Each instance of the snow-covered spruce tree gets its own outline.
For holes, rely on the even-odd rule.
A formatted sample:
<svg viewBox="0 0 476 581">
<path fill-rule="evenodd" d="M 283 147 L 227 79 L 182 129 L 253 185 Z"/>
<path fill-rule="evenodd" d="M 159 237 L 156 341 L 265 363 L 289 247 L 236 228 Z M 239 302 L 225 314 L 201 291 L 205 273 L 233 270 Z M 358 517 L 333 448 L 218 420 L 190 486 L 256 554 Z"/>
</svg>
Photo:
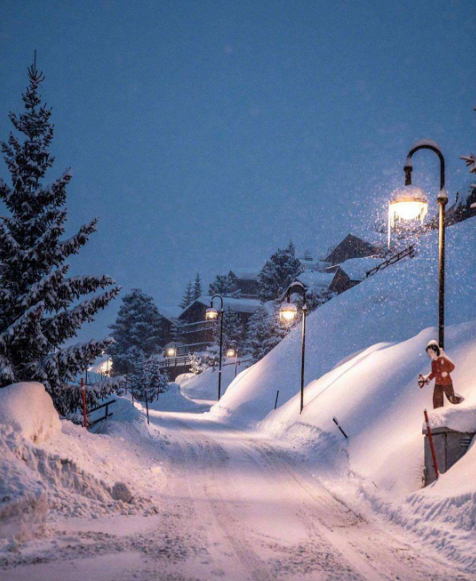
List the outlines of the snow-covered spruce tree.
<svg viewBox="0 0 476 581">
<path fill-rule="evenodd" d="M 229 275 L 217 275 L 215 279 L 209 286 L 209 295 L 212 296 L 215 294 L 219 294 L 224 297 L 228 297 L 235 298 L 239 296 L 239 290 L 234 279 Z"/>
<path fill-rule="evenodd" d="M 258 276 L 259 290 L 260 299 L 265 302 L 279 298 L 296 276 L 303 272 L 303 265 L 296 256 L 295 247 L 291 241 L 286 249 L 278 249 L 265 264 Z"/>
<path fill-rule="evenodd" d="M 78 302 L 81 297 L 116 284 L 109 276 L 82 276 L 68 277 L 68 257 L 79 252 L 96 229 L 97 219 L 81 227 L 77 234 L 66 240 L 61 240 L 67 215 L 66 206 L 66 188 L 72 177 L 69 169 L 50 185 L 43 185 L 42 180 L 55 161 L 49 150 L 53 137 L 53 126 L 50 122 L 51 111 L 41 101 L 39 89 L 44 77 L 35 64 L 28 68 L 29 84 L 23 96 L 24 110 L 19 116 L 11 112 L 9 116 L 17 134 L 11 133 L 7 143 L 2 143 L 2 149 L 11 180 L 11 187 L 0 179 L 0 196 L 10 214 L 0 218 L 0 387 L 13 382 L 35 380 L 43 383 L 51 395 L 59 412 L 66 413 L 65 384 L 87 368 L 106 348 L 108 341 L 92 341 L 63 348 L 64 343 L 75 337 L 82 324 L 92 320 L 97 311 L 104 308 L 119 292 L 119 288 L 114 286 L 107 291 Z"/>
<path fill-rule="evenodd" d="M 128 376 L 129 381 L 134 394 L 134 398 L 140 401 L 145 401 L 145 399 L 149 385 L 148 376 L 148 372 L 145 354 L 142 350 L 133 347 L 130 351 L 134 351 L 134 355 L 135 355 L 132 369 Z"/>
<path fill-rule="evenodd" d="M 193 290 L 192 283 L 189 281 L 187 284 L 186 290 L 185 290 L 183 298 L 179 306 L 183 309 L 187 308 L 193 301 L 194 300 L 193 295 Z"/>
<path fill-rule="evenodd" d="M 244 325 L 237 312 L 228 306 L 224 308 L 223 319 L 223 342 L 224 350 L 231 347 L 240 349 L 243 341 L 244 329 Z M 220 336 L 220 326 L 217 321 L 214 331 L 214 340 L 217 345 L 219 344 Z"/>
<path fill-rule="evenodd" d="M 158 394 L 166 392 L 168 389 L 168 376 L 161 370 L 159 361 L 153 356 L 147 361 L 146 366 L 148 389 L 149 398 L 152 399 L 158 396 Z"/>
<path fill-rule="evenodd" d="M 193 287 L 192 300 L 196 300 L 201 297 L 202 293 L 202 287 L 200 274 L 197 272 Z"/>
<path fill-rule="evenodd" d="M 279 317 L 277 309 L 270 315 L 264 306 L 260 306 L 248 320 L 246 342 L 245 347 L 247 352 L 251 354 L 254 363 L 259 361 L 279 343 L 289 331 L 289 327 L 282 327 L 279 322 Z"/>
<path fill-rule="evenodd" d="M 132 371 L 129 375 L 130 384 L 134 392 L 134 398 L 143 402 L 147 399 L 149 403 L 155 399 L 159 393 L 163 393 L 167 391 L 168 387 L 168 377 L 161 371 L 159 361 L 154 357 L 147 359 L 143 351 L 134 348 L 135 354 L 134 366 Z"/>
<path fill-rule="evenodd" d="M 133 289 L 124 296 L 115 323 L 110 326 L 114 342 L 108 347 L 108 352 L 111 356 L 113 365 L 112 369 L 114 374 L 123 374 L 130 373 L 134 367 L 134 362 L 138 348 L 142 351 L 146 358 L 156 353 L 165 345 L 167 338 L 167 327 L 165 318 L 160 314 L 152 298 L 144 293 L 141 289 Z"/>
</svg>

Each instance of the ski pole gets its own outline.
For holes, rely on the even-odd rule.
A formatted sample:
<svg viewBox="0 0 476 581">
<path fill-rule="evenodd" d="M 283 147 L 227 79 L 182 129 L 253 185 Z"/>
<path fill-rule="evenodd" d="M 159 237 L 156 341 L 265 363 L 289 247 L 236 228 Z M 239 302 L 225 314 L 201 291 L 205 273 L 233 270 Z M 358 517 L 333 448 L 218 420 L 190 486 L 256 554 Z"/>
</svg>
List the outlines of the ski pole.
<svg viewBox="0 0 476 581">
<path fill-rule="evenodd" d="M 424 411 L 424 415 L 427 428 L 427 434 L 429 441 L 431 451 L 434 470 L 436 479 L 440 478 L 439 477 L 439 473 L 438 469 L 436 456 L 433 439 L 428 416 L 427 410 L 425 409 Z"/>
<path fill-rule="evenodd" d="M 334 416 L 333 420 L 336 425 L 341 432 L 347 440 L 349 438 L 342 428 L 335 417 Z"/>
<path fill-rule="evenodd" d="M 279 394 L 279 388 L 277 391 L 275 403 L 274 409 L 278 408 L 277 407 L 278 400 Z"/>
</svg>

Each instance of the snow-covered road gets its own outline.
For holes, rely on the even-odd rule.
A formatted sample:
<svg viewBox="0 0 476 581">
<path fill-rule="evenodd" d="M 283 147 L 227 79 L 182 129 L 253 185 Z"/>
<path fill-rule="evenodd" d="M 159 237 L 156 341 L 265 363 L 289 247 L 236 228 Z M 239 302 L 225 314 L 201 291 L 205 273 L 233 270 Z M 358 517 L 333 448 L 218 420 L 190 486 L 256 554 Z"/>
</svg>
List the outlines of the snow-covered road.
<svg viewBox="0 0 476 581">
<path fill-rule="evenodd" d="M 476 577 L 455 570 L 413 540 L 403 539 L 401 531 L 385 526 L 367 514 L 359 514 L 323 485 L 305 462 L 290 450 L 258 433 L 232 429 L 196 413 L 151 411 L 151 431 L 167 435 L 168 441 L 165 485 L 162 490 L 158 516 L 148 517 L 113 517 L 104 519 L 77 521 L 76 528 L 60 534 L 61 524 L 57 525 L 57 535 L 43 554 L 25 554 L 16 566 L 0 573 L 0 578 L 15 581 L 33 578 L 37 581 L 93 579 L 97 581 L 154 580 L 198 580 L 225 579 L 229 581 L 258 580 L 382 580 L 429 581 L 470 580 Z M 149 438 L 146 450 L 155 446 Z"/>
</svg>

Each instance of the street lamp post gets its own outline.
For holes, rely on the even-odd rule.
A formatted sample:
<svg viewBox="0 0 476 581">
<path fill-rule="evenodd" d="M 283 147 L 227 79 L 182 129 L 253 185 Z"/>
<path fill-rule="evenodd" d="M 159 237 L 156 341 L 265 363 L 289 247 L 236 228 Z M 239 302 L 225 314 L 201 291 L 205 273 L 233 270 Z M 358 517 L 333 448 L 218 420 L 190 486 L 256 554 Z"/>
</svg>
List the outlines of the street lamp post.
<svg viewBox="0 0 476 581">
<path fill-rule="evenodd" d="M 226 353 L 227 357 L 233 358 L 234 356 L 235 360 L 235 378 L 237 374 L 238 356 L 238 349 L 233 348 L 229 348 Z"/>
<path fill-rule="evenodd" d="M 305 287 L 302 283 L 296 281 L 287 289 L 287 303 L 282 305 L 280 311 L 280 316 L 281 320 L 289 322 L 295 319 L 297 315 L 297 309 L 295 305 L 290 302 L 291 293 L 292 289 L 299 289 L 303 296 L 302 317 L 302 333 L 301 356 L 301 390 L 300 413 L 302 413 L 304 405 L 304 390 L 305 368 L 305 351 L 306 331 L 307 299 Z"/>
<path fill-rule="evenodd" d="M 428 204 L 425 193 L 421 190 L 412 186 L 412 172 L 413 168 L 412 157 L 418 150 L 425 149 L 432 151 L 438 156 L 440 163 L 440 188 L 437 199 L 439 208 L 439 295 L 438 306 L 439 320 L 438 324 L 439 338 L 439 345 L 443 350 L 444 346 L 445 318 L 445 210 L 448 201 L 448 196 L 445 187 L 445 161 L 439 145 L 435 141 L 424 140 L 416 143 L 411 149 L 407 157 L 404 168 L 405 176 L 405 188 L 399 190 L 395 193 L 394 198 L 390 205 L 390 214 L 392 210 L 403 219 L 410 219 L 427 213 Z M 409 199 L 408 191 L 411 195 Z"/>
<path fill-rule="evenodd" d="M 215 320 L 220 319 L 220 329 L 219 352 L 219 361 L 218 384 L 218 401 L 220 400 L 221 396 L 222 365 L 223 339 L 223 323 L 224 303 L 223 298 L 218 294 L 214 294 L 211 299 L 210 308 L 207 309 L 206 314 L 206 320 Z M 215 298 L 219 298 L 221 303 L 219 312 L 214 307 L 214 302 Z"/>
</svg>

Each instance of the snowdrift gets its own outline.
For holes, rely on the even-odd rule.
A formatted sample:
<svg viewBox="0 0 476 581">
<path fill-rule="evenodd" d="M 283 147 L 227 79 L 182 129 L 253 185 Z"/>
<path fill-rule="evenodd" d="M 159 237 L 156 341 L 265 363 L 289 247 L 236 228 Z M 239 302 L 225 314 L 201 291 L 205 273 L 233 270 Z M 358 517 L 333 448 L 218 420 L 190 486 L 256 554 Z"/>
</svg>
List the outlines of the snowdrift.
<svg viewBox="0 0 476 581">
<path fill-rule="evenodd" d="M 201 374 L 196 375 L 191 373 L 182 375 L 177 377 L 176 382 L 179 383 L 182 393 L 187 397 L 199 400 L 216 401 L 218 392 L 218 368 L 210 368 L 205 369 Z M 225 364 L 222 369 L 222 395 L 225 393 L 229 386 L 235 379 L 235 373 L 234 364 Z M 242 373 L 246 373 L 250 361 L 243 361 L 238 367 L 238 373 L 237 380 Z M 224 363 L 230 363 L 228 360 Z"/>
<path fill-rule="evenodd" d="M 0 424 L 9 425 L 25 437 L 37 443 L 44 441 L 61 429 L 61 423 L 51 398 L 42 384 L 35 382 L 25 382 L 10 385 L 0 390 Z"/>
<path fill-rule="evenodd" d="M 421 330 L 434 326 L 438 319 L 437 305 L 438 287 L 438 253 L 437 232 L 428 235 L 420 241 L 415 258 L 404 260 L 369 278 L 362 283 L 328 302 L 309 316 L 307 329 L 306 384 L 322 376 L 341 362 L 377 344 L 402 342 L 419 334 Z M 273 409 L 278 388 L 280 406 L 297 394 L 300 383 L 300 359 L 301 337 L 299 328 L 295 328 L 284 340 L 263 359 L 233 381 L 223 398 L 211 411 L 214 418 L 228 418 L 248 424 L 259 422 Z M 472 219 L 447 229 L 447 266 L 446 321 L 449 326 L 476 319 L 476 262 L 473 257 L 476 244 L 476 219 Z M 452 357 L 452 346 L 450 338 L 445 346 Z M 405 369 L 405 361 L 402 361 L 401 370 Z M 415 344 L 415 349 L 421 349 L 420 344 Z"/>
<path fill-rule="evenodd" d="M 476 570 L 475 546 L 476 508 L 476 445 L 436 483 L 422 490 L 423 447 L 422 425 L 424 408 L 432 409 L 432 386 L 419 390 L 417 383 L 418 374 L 429 372 L 430 362 L 424 350 L 428 341 L 437 337 L 438 257 L 437 233 L 431 233 L 419 242 L 415 258 L 401 261 L 327 303 L 309 316 L 307 330 L 305 409 L 299 415 L 300 358 L 301 339 L 299 327 L 295 329 L 267 356 L 233 381 L 222 399 L 210 411 L 211 418 L 240 425 L 256 426 L 278 437 L 284 437 L 313 464 L 319 478 L 332 482 L 332 487 L 347 497 L 363 497 L 381 513 L 439 548 L 445 555 Z M 435 426 L 450 422 L 450 427 L 466 430 L 475 426 L 476 385 L 476 264 L 473 253 L 476 246 L 476 220 L 472 219 L 447 229 L 446 350 L 457 366 L 453 376 L 455 387 L 466 399 L 459 407 L 446 403 L 447 409 L 430 415 Z M 349 437 L 346 441 L 333 420 L 335 416 Z M 272 410 L 279 389 L 278 410 Z"/>
<path fill-rule="evenodd" d="M 24 442 L 29 441 L 37 443 L 44 442 L 61 429 L 61 423 L 50 397 L 42 384 L 34 382 L 25 382 L 8 386 L 0 390 L 0 538 L 14 537 L 21 539 L 32 537 L 44 531 L 48 506 L 46 486 L 27 465 Z"/>
</svg>

